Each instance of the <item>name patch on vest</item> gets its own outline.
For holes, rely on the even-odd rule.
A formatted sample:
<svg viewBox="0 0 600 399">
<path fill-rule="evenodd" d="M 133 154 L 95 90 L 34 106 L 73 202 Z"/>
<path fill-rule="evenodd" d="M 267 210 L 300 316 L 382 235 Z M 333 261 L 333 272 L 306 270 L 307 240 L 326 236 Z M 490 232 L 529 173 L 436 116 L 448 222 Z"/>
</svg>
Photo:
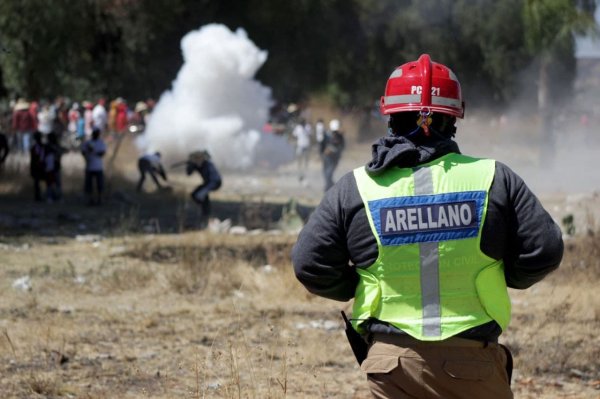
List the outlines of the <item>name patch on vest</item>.
<svg viewBox="0 0 600 399">
<path fill-rule="evenodd" d="M 401 197 L 370 201 L 369 206 L 373 221 L 383 245 L 397 245 L 411 243 L 437 241 L 443 241 L 476 237 L 480 228 L 486 192 L 482 191 Z"/>
</svg>

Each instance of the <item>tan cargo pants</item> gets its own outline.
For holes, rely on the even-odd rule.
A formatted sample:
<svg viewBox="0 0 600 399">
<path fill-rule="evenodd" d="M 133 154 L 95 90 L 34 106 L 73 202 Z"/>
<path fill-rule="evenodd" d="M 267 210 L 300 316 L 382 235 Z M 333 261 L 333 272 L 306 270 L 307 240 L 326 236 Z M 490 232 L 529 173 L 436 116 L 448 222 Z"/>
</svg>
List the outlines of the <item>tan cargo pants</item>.
<svg viewBox="0 0 600 399">
<path fill-rule="evenodd" d="M 370 389 L 374 397 L 380 399 L 468 399 L 513 399 L 506 367 L 507 355 L 500 345 L 492 343 L 485 344 L 480 342 L 458 338 L 453 338 L 438 342 L 421 342 L 409 337 L 377 336 L 369 349 L 368 355 L 360 367 L 367 375 Z"/>
</svg>

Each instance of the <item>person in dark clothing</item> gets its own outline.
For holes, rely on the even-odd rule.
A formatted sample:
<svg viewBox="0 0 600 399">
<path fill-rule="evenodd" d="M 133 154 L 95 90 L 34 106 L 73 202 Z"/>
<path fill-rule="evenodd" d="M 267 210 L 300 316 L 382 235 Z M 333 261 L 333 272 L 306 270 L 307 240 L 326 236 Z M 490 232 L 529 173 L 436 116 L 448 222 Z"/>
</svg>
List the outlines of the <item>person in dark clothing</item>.
<svg viewBox="0 0 600 399">
<path fill-rule="evenodd" d="M 0 133 L 0 166 L 4 163 L 10 151 L 9 145 L 7 137 L 4 133 Z"/>
<path fill-rule="evenodd" d="M 42 201 L 42 197 L 40 184 L 42 181 L 46 182 L 45 161 L 45 147 L 42 142 L 42 133 L 36 130 L 33 135 L 33 145 L 29 148 L 30 156 L 30 176 L 32 177 L 34 186 L 34 197 L 35 201 Z"/>
<path fill-rule="evenodd" d="M 325 191 L 329 190 L 334 185 L 333 176 L 345 147 L 345 142 L 343 134 L 340 128 L 340 122 L 336 119 L 330 120 L 329 131 L 325 132 L 324 137 L 320 144 L 320 148 L 319 148 L 323 164 L 323 172 L 325 183 Z"/>
<path fill-rule="evenodd" d="M 152 179 L 156 185 L 158 189 L 162 189 L 163 187 L 158 180 L 157 175 L 158 175 L 165 181 L 167 181 L 167 176 L 161 162 L 161 156 L 160 152 L 156 152 L 152 154 L 147 154 L 139 158 L 138 163 L 138 169 L 140 173 L 140 178 L 136 189 L 139 193 L 141 191 L 147 174 L 149 174 Z"/>
<path fill-rule="evenodd" d="M 48 202 L 59 201 L 62 197 L 61 161 L 63 154 L 68 150 L 61 146 L 59 142 L 58 135 L 54 132 L 50 132 L 47 137 L 48 141 L 44 147 L 45 153 L 45 158 L 44 162 L 45 170 L 45 177 L 47 185 L 47 192 L 46 196 Z"/>
<path fill-rule="evenodd" d="M 211 205 L 209 195 L 210 191 L 215 191 L 221 187 L 222 181 L 220 174 L 212 161 L 211 161 L 208 151 L 197 151 L 191 154 L 186 164 L 186 173 L 189 177 L 193 172 L 199 172 L 204 182 L 194 190 L 191 194 L 193 201 L 200 205 L 202 213 L 200 223 L 202 227 L 206 227 L 211 213 Z"/>
<path fill-rule="evenodd" d="M 472 158 L 461 154 L 454 137 L 456 118 L 465 114 L 458 80 L 449 68 L 423 55 L 418 60 L 400 66 L 390 76 L 381 105 L 382 114 L 389 115 L 389 134 L 372 145 L 372 161 L 344 176 L 326 194 L 300 233 L 292 252 L 292 260 L 297 279 L 313 294 L 339 301 L 354 299 L 351 321 L 347 323 L 347 332 L 362 370 L 366 373 L 372 394 L 377 398 L 422 398 L 426 393 L 429 398 L 512 398 L 510 379 L 512 363 L 509 351 L 497 341 L 510 320 L 510 305 L 507 288 L 525 289 L 538 282 L 559 266 L 564 252 L 560 229 L 520 177 L 507 166 L 493 160 Z"/>
<path fill-rule="evenodd" d="M 85 168 L 84 191 L 88 205 L 101 205 L 104 186 L 104 171 L 103 158 L 107 149 L 105 144 L 101 137 L 101 131 L 98 129 L 93 129 L 91 138 L 81 144 L 81 151 L 85 161 Z M 94 190 L 94 181 L 95 183 L 95 193 Z"/>
</svg>

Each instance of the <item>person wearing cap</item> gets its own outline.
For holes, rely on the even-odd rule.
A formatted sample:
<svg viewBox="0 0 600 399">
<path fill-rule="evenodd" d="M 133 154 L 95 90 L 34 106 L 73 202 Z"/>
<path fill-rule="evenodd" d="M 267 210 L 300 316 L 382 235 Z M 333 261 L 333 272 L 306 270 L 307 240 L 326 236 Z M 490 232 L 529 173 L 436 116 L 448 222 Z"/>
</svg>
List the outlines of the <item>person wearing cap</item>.
<svg viewBox="0 0 600 399">
<path fill-rule="evenodd" d="M 192 200 L 200 206 L 202 213 L 200 219 L 200 225 L 202 228 L 207 227 L 211 213 L 211 204 L 209 194 L 212 191 L 218 190 L 222 184 L 222 179 L 220 173 L 211 159 L 209 152 L 205 150 L 200 150 L 191 153 L 186 162 L 186 173 L 188 176 L 195 172 L 199 173 L 203 179 L 203 183 L 197 187 L 191 194 Z"/>
<path fill-rule="evenodd" d="M 30 103 L 23 98 L 19 98 L 16 103 L 13 109 L 11 125 L 12 127 L 12 134 L 10 140 L 10 144 L 11 148 L 16 148 L 20 152 L 25 153 L 29 152 L 31 136 L 36 129 L 36 121 L 30 110 Z"/>
<path fill-rule="evenodd" d="M 292 251 L 292 260 L 297 279 L 313 294 L 339 301 L 353 300 L 351 317 L 347 318 L 346 333 L 374 398 L 513 398 L 510 386 L 512 367 L 511 351 L 499 343 L 499 337 L 507 329 L 511 315 L 511 305 L 507 288 L 525 289 L 540 281 L 559 266 L 563 252 L 561 230 L 521 178 L 507 166 L 494 160 L 463 155 L 454 139 L 456 118 L 464 118 L 464 108 L 459 81 L 453 71 L 424 54 L 419 59 L 399 66 L 389 77 L 381 103 L 381 112 L 389 117 L 387 134 L 372 145 L 372 161 L 344 176 L 327 192 L 300 233 Z"/>
<path fill-rule="evenodd" d="M 148 110 L 148 105 L 143 101 L 138 101 L 135 106 L 134 111 L 134 113 L 138 114 L 139 119 L 140 117 L 140 122 L 144 122 L 143 121 L 145 114 Z"/>
<path fill-rule="evenodd" d="M 343 151 L 345 147 L 345 140 L 342 132 L 340 128 L 341 126 L 339 119 L 332 119 L 329 124 L 329 130 L 325 132 L 325 134 L 320 144 L 319 149 L 323 164 L 323 174 L 325 182 L 325 186 L 324 190 L 328 191 L 334 184 L 333 176 L 341 157 Z"/>
</svg>

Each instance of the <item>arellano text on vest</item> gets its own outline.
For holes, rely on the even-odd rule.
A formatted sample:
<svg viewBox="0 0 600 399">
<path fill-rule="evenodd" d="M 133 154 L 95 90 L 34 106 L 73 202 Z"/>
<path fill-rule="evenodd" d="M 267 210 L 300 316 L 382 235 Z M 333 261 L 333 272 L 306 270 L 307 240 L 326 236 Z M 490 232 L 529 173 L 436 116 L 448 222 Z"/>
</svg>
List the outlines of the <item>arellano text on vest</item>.
<svg viewBox="0 0 600 399">
<path fill-rule="evenodd" d="M 381 208 L 382 234 L 395 234 L 439 231 L 445 231 L 451 229 L 470 228 L 477 224 L 476 215 L 476 205 L 475 201 L 460 201 L 462 202 L 423 204 L 397 207 L 385 208 Z"/>
</svg>

